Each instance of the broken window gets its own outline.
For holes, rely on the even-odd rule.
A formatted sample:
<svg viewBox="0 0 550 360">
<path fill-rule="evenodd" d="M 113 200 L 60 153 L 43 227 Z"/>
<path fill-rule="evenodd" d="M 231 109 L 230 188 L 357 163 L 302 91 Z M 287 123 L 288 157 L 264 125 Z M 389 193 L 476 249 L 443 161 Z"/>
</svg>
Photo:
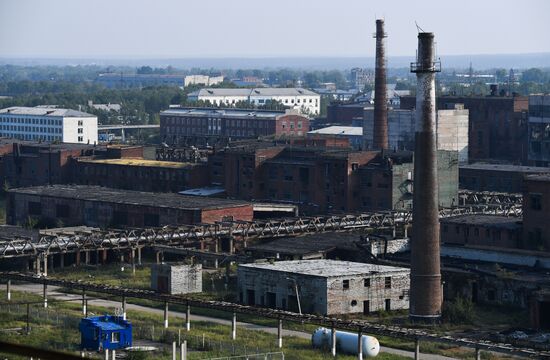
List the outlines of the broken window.
<svg viewBox="0 0 550 360">
<path fill-rule="evenodd" d="M 391 277 L 385 277 L 385 288 L 391 288 Z"/>
<path fill-rule="evenodd" d="M 369 277 L 368 279 L 364 279 L 364 287 L 370 287 L 371 283 L 371 281 Z"/>
<path fill-rule="evenodd" d="M 348 280 L 343 280 L 343 289 L 349 289 L 350 283 L 350 281 Z"/>
</svg>

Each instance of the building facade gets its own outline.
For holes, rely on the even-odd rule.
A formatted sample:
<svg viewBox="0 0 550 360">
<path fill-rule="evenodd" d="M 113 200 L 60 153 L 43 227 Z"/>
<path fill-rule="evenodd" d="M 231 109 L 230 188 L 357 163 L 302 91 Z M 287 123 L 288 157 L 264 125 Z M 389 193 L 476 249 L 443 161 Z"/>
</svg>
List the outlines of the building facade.
<svg viewBox="0 0 550 360">
<path fill-rule="evenodd" d="M 290 108 L 299 109 L 303 114 L 318 115 L 320 112 L 320 95 L 312 91 L 302 88 L 263 88 L 205 88 L 189 94 L 188 101 L 207 101 L 217 106 L 231 106 L 240 102 L 247 102 L 254 106 L 260 106 L 268 104 L 271 101 L 276 101 Z"/>
<path fill-rule="evenodd" d="M 11 189 L 8 192 L 6 220 L 8 224 L 25 224 L 31 221 L 46 226 L 72 226 L 83 225 L 102 228 L 117 227 L 157 227 L 169 225 L 208 223 L 226 220 L 238 220 L 251 221 L 253 217 L 253 205 L 242 201 L 213 198 L 201 198 L 176 194 L 143 192 L 105 188 L 97 186 L 71 185 L 53 185 Z"/>
<path fill-rule="evenodd" d="M 463 104 L 464 108 L 469 111 L 468 138 L 468 161 L 495 160 L 503 160 L 523 164 L 527 159 L 527 120 L 528 98 L 523 96 L 438 96 L 436 102 L 437 110 L 453 110 L 457 104 Z M 403 96 L 401 100 L 400 109 L 410 109 L 416 108 L 416 98 L 412 96 Z"/>
<path fill-rule="evenodd" d="M 460 163 L 468 163 L 468 110 L 464 110 L 460 104 L 455 104 L 456 108 L 449 110 L 437 110 L 437 150 L 458 151 Z M 388 140 L 389 148 L 393 150 L 414 150 L 415 123 L 416 115 L 415 111 L 410 110 L 388 109 Z M 365 149 L 372 149 L 374 142 L 374 110 L 368 108 L 364 113 L 364 122 L 363 129 Z"/>
<path fill-rule="evenodd" d="M 545 174 L 539 175 L 527 175 L 524 180 L 523 205 L 523 241 L 528 249 L 543 251 L 550 251 L 550 228 L 548 225 L 548 219 L 550 219 L 550 175 Z"/>
<path fill-rule="evenodd" d="M 160 113 L 160 131 L 163 141 L 174 144 L 184 143 L 211 142 L 221 139 L 236 139 L 266 137 L 270 136 L 279 137 L 298 137 L 303 136 L 309 131 L 309 119 L 292 110 L 282 111 L 249 110 L 235 109 L 189 108 L 174 108 Z"/>
<path fill-rule="evenodd" d="M 219 76 L 197 75 L 187 75 L 184 79 L 184 87 L 187 87 L 191 85 L 203 85 L 207 86 L 216 85 L 223 82 L 225 77 L 221 75 Z"/>
<path fill-rule="evenodd" d="M 544 174 L 550 174 L 550 168 L 500 164 L 495 164 L 476 163 L 472 164 L 462 164 L 459 168 L 459 184 L 460 188 L 475 191 L 485 191 L 515 193 L 522 193 L 524 189 L 523 181 L 525 176 L 529 175 Z"/>
<path fill-rule="evenodd" d="M 151 288 L 157 292 L 167 294 L 184 294 L 202 292 L 202 264 L 193 265 L 160 263 L 162 264 L 153 264 L 151 268 Z"/>
<path fill-rule="evenodd" d="M 528 139 L 528 158 L 529 164 L 537 166 L 549 166 L 550 162 L 550 95 L 530 95 L 529 100 Z"/>
<path fill-rule="evenodd" d="M 89 144 L 96 144 L 98 141 L 98 126 L 97 117 L 94 115 L 74 110 L 48 107 L 11 107 L 0 110 L 0 137 L 7 137 L 21 140 Z"/>
<path fill-rule="evenodd" d="M 328 315 L 361 313 L 366 314 L 382 310 L 408 309 L 409 299 L 409 269 L 389 266 L 331 260 L 297 260 L 270 263 L 240 264 L 237 271 L 239 298 L 240 302 L 247 305 L 256 305 L 298 312 Z"/>
</svg>

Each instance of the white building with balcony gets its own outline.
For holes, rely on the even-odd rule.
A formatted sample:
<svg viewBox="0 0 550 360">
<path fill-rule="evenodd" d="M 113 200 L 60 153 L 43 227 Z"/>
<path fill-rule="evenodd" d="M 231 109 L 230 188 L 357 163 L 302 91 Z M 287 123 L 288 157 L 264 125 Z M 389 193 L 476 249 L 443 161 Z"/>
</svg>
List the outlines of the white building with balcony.
<svg viewBox="0 0 550 360">
<path fill-rule="evenodd" d="M 98 139 L 98 125 L 97 116 L 75 110 L 50 107 L 10 107 L 0 110 L 0 137 L 5 137 L 18 139 L 22 140 L 73 143 L 97 143 Z"/>
</svg>

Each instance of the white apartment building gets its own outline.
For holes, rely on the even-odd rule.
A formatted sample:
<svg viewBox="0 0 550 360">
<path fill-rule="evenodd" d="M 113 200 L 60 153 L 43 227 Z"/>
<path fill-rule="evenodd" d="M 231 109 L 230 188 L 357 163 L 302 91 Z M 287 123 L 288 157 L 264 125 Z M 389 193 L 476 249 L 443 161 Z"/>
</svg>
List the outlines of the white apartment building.
<svg viewBox="0 0 550 360">
<path fill-rule="evenodd" d="M 224 80 L 224 76 L 222 75 L 218 76 L 198 75 L 187 75 L 184 79 L 184 87 L 188 87 L 189 85 L 193 85 L 200 84 L 208 86 L 215 85 L 223 82 Z"/>
<path fill-rule="evenodd" d="M 98 139 L 98 124 L 97 117 L 94 115 L 74 110 L 49 107 L 11 107 L 0 110 L 0 137 L 6 137 L 32 141 L 55 141 L 67 143 L 97 143 Z"/>
<path fill-rule="evenodd" d="M 255 106 L 260 106 L 266 104 L 266 102 L 275 100 L 290 108 L 298 109 L 305 114 L 318 115 L 320 112 L 320 95 L 312 91 L 301 88 L 205 88 L 188 94 L 188 100 L 193 101 L 204 100 L 218 106 L 232 106 L 236 103 L 241 101 L 248 102 Z"/>
</svg>

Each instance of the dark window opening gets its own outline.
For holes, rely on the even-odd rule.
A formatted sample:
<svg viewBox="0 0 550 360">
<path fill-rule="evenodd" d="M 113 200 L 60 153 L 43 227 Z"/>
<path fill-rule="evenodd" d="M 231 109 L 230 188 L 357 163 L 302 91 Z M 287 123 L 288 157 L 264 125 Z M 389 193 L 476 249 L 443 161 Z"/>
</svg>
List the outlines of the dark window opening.
<svg viewBox="0 0 550 360">
<path fill-rule="evenodd" d="M 392 283 L 391 281 L 391 277 L 385 277 L 385 288 L 391 288 Z"/>
<path fill-rule="evenodd" d="M 370 287 L 371 285 L 371 279 L 364 279 L 364 287 Z"/>
<path fill-rule="evenodd" d="M 343 280 L 343 289 L 349 289 L 350 285 L 350 281 L 348 280 Z"/>
</svg>

